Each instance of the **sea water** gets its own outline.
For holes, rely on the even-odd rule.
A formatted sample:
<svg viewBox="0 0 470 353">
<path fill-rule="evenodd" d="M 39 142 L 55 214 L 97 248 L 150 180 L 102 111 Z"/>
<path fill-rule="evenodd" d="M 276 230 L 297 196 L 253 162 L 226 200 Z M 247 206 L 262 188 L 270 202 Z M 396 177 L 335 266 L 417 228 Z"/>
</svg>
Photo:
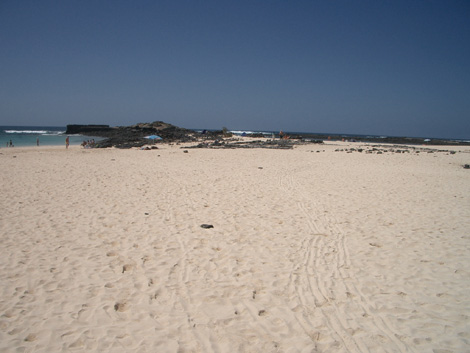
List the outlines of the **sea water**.
<svg viewBox="0 0 470 353">
<path fill-rule="evenodd" d="M 95 139 L 96 142 L 101 138 L 79 135 L 65 135 L 66 127 L 36 126 L 0 126 L 0 148 L 5 148 L 10 146 L 10 140 L 14 147 L 22 147 L 37 146 L 38 142 L 40 146 L 56 146 L 61 145 L 65 146 L 65 138 L 68 136 L 70 145 L 80 145 L 85 140 Z"/>
</svg>

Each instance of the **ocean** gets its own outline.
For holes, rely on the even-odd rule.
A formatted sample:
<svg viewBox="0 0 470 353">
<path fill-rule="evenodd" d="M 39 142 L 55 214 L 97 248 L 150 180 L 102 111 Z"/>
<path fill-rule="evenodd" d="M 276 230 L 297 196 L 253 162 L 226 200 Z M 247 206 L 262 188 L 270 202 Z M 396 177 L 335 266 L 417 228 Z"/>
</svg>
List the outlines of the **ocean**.
<svg viewBox="0 0 470 353">
<path fill-rule="evenodd" d="M 80 135 L 65 135 L 66 127 L 36 126 L 0 126 L 0 148 L 5 148 L 12 142 L 13 147 L 23 147 L 36 146 L 39 139 L 40 146 L 54 146 L 63 145 L 65 148 L 65 140 L 67 136 L 69 136 L 70 145 L 80 145 L 84 140 L 95 139 L 96 142 L 101 138 Z"/>
</svg>

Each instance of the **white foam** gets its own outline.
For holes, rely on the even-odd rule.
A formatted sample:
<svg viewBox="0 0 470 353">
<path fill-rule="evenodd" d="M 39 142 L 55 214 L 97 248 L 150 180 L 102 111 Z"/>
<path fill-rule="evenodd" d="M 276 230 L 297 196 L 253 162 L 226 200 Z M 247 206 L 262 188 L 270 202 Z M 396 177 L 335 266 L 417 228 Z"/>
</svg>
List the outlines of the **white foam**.
<svg viewBox="0 0 470 353">
<path fill-rule="evenodd" d="M 5 130 L 5 133 L 18 134 L 45 134 L 49 132 L 45 130 L 44 130 Z"/>
</svg>

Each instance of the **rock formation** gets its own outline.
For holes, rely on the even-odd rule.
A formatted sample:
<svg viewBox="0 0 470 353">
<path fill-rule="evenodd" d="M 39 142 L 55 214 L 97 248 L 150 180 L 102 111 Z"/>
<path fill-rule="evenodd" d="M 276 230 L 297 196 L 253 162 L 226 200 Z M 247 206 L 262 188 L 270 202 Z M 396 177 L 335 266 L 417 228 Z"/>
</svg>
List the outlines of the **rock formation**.
<svg viewBox="0 0 470 353">
<path fill-rule="evenodd" d="M 90 136 L 104 137 L 105 139 L 96 143 L 96 147 L 101 148 L 112 147 L 123 148 L 140 147 L 151 142 L 144 137 L 151 135 L 157 135 L 163 138 L 164 142 L 187 141 L 194 141 L 196 132 L 159 121 L 151 123 L 141 123 L 130 126 L 112 127 L 108 125 L 67 125 L 66 134 L 82 134 Z"/>
</svg>

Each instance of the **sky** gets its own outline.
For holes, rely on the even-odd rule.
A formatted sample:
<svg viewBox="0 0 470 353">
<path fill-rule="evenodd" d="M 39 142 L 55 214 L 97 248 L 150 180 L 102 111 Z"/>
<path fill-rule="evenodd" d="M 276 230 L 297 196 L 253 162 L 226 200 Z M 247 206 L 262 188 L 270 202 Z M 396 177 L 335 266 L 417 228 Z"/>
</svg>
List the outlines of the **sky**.
<svg viewBox="0 0 470 353">
<path fill-rule="evenodd" d="M 114 126 L 132 125 L 141 122 L 164 121 L 181 127 L 199 129 L 259 130 L 454 138 L 470 139 L 470 1 L 398 0 L 330 0 L 326 1 L 266 0 L 149 1 L 31 0 L 0 0 L 0 125 L 19 125 L 64 126 L 68 124 L 108 124 Z"/>
</svg>

